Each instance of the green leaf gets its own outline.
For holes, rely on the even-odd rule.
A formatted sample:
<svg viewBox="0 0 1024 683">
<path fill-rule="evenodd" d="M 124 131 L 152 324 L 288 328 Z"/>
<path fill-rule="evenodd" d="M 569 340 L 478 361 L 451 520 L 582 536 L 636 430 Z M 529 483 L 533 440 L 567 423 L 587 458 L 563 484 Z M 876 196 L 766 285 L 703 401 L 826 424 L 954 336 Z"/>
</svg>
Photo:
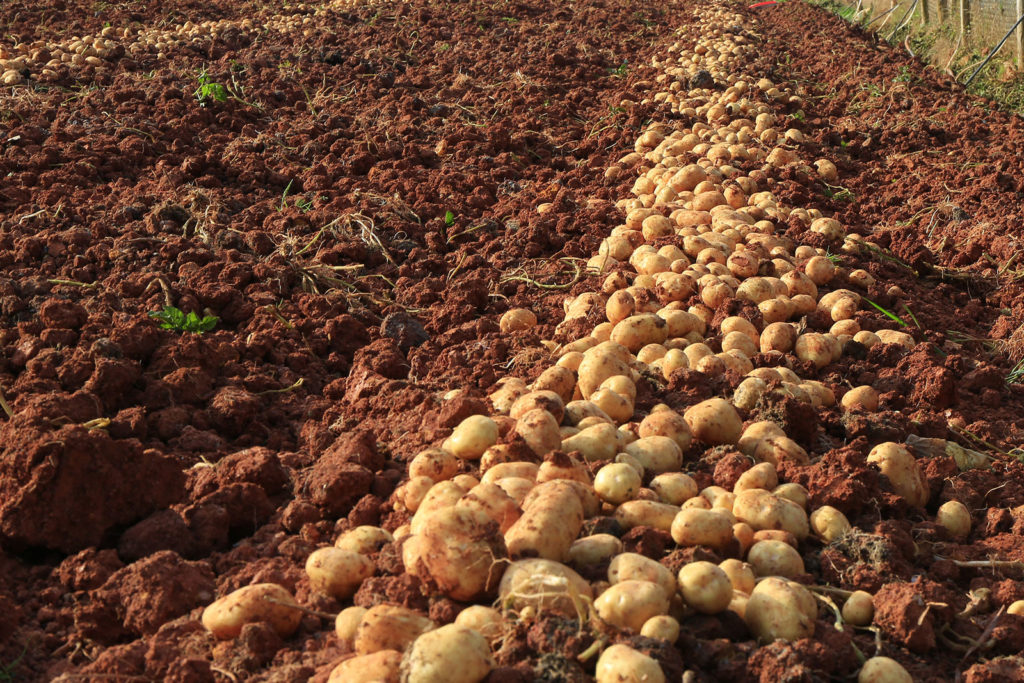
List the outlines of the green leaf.
<svg viewBox="0 0 1024 683">
<path fill-rule="evenodd" d="M 449 210 L 445 212 L 444 220 L 446 227 L 450 227 L 454 224 L 455 220 L 455 216 L 453 212 Z"/>
</svg>

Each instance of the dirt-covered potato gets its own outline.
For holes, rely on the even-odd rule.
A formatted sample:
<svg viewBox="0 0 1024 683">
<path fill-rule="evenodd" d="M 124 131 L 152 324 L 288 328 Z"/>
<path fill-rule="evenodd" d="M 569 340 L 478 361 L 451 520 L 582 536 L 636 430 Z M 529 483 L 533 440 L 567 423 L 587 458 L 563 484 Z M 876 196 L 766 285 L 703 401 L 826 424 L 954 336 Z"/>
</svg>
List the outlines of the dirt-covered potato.
<svg viewBox="0 0 1024 683">
<path fill-rule="evenodd" d="M 868 385 L 862 385 L 849 390 L 843 396 L 841 400 L 841 405 L 848 410 L 859 409 L 868 412 L 874 412 L 878 409 L 879 397 L 878 392 L 872 387 Z"/>
<path fill-rule="evenodd" d="M 603 382 L 610 377 L 620 375 L 631 376 L 631 369 L 628 364 L 629 350 L 622 345 L 612 342 L 605 342 L 595 347 L 587 350 L 577 372 L 578 378 L 578 388 L 583 398 L 588 399 L 593 392 L 597 391 Z"/>
<path fill-rule="evenodd" d="M 583 505 L 577 490 L 564 480 L 554 480 L 536 486 L 524 504 L 523 514 L 504 535 L 510 557 L 538 557 L 563 562 L 567 560 L 569 548 L 578 535 L 585 519 Z"/>
<path fill-rule="evenodd" d="M 246 623 L 266 622 L 283 638 L 289 638 L 298 627 L 303 615 L 291 594 L 281 585 L 270 583 L 259 583 L 238 589 L 207 606 L 203 612 L 201 620 L 205 628 L 218 639 L 229 639 L 237 637 Z"/>
<path fill-rule="evenodd" d="M 655 474 L 678 471 L 682 464 L 682 451 L 676 441 L 667 436 L 652 435 L 640 438 L 625 446 L 625 452 L 634 457 L 643 467 L 645 471 Z"/>
<path fill-rule="evenodd" d="M 328 679 L 328 683 L 400 683 L 400 667 L 402 659 L 402 653 L 394 650 L 382 650 L 368 655 L 360 655 L 344 660 L 332 669 Z"/>
<path fill-rule="evenodd" d="M 562 440 L 558 422 L 547 410 L 537 408 L 528 411 L 517 419 L 515 429 L 517 434 L 522 438 L 535 454 L 542 457 L 548 453 L 561 447 Z"/>
<path fill-rule="evenodd" d="M 867 460 L 868 464 L 875 464 L 879 469 L 889 480 L 893 490 L 910 504 L 917 507 L 925 507 L 929 497 L 929 487 L 922 471 L 914 456 L 903 445 L 893 442 L 886 442 L 873 447 L 869 453 Z"/>
<path fill-rule="evenodd" d="M 420 532 L 426 519 L 436 511 L 454 506 L 466 493 L 466 489 L 453 481 L 444 481 L 434 484 L 423 498 L 409 524 L 411 533 L 415 534 Z"/>
<path fill-rule="evenodd" d="M 655 476 L 650 483 L 650 489 L 654 491 L 662 502 L 674 505 L 681 505 L 686 501 L 698 495 L 698 487 L 693 478 L 683 472 L 668 472 Z"/>
<path fill-rule="evenodd" d="M 408 683 L 477 683 L 485 678 L 495 666 L 488 642 L 485 637 L 476 631 L 456 624 L 449 624 L 427 632 L 418 637 L 406 654 L 401 664 L 402 680 Z"/>
<path fill-rule="evenodd" d="M 432 448 L 419 452 L 409 464 L 409 477 L 413 478 L 426 476 L 435 482 L 451 479 L 458 471 L 458 460 L 453 454 L 438 448 Z"/>
<path fill-rule="evenodd" d="M 643 419 L 640 423 L 637 433 L 640 438 L 644 438 L 652 436 L 661 436 L 671 438 L 681 450 L 685 451 L 689 446 L 692 439 L 689 425 L 683 416 L 670 409 L 653 412 Z"/>
<path fill-rule="evenodd" d="M 647 526 L 666 531 L 671 528 L 673 521 L 680 509 L 676 506 L 651 500 L 631 500 L 620 505 L 616 510 L 614 516 L 621 526 L 627 530 L 638 526 Z"/>
<path fill-rule="evenodd" d="M 687 605 L 704 614 L 715 614 L 725 610 L 733 599 L 733 585 L 728 575 L 718 565 L 705 561 L 696 561 L 684 565 L 678 572 L 678 586 L 683 598 Z"/>
<path fill-rule="evenodd" d="M 749 489 L 762 489 L 770 491 L 778 485 L 778 477 L 775 466 L 770 463 L 765 462 L 755 465 L 739 476 L 732 491 L 737 494 Z"/>
<path fill-rule="evenodd" d="M 742 420 L 734 407 L 727 400 L 720 398 L 710 398 L 691 407 L 685 412 L 684 416 L 694 437 L 708 445 L 736 444 L 742 432 Z"/>
<path fill-rule="evenodd" d="M 436 624 L 426 616 L 408 608 L 394 605 L 377 605 L 365 611 L 356 629 L 353 641 L 354 651 L 363 655 L 385 650 L 405 651 L 410 644 L 423 633 L 436 628 Z"/>
<path fill-rule="evenodd" d="M 732 402 L 737 407 L 746 410 L 752 410 L 767 390 L 767 383 L 763 380 L 757 377 L 746 377 L 739 385 L 734 392 Z"/>
<path fill-rule="evenodd" d="M 571 401 L 576 384 L 576 376 L 574 372 L 566 367 L 556 365 L 546 369 L 533 383 L 532 390 L 537 391 L 551 391 L 560 396 L 564 404 Z"/>
<path fill-rule="evenodd" d="M 855 591 L 848 597 L 843 605 L 841 612 L 843 619 L 847 622 L 855 626 L 864 627 L 870 625 L 874 617 L 873 596 L 865 591 Z"/>
<path fill-rule="evenodd" d="M 614 557 L 622 552 L 623 546 L 621 540 L 615 536 L 605 533 L 582 537 L 574 541 L 569 551 L 569 562 L 572 566 L 580 569 L 598 565 L 608 562 Z"/>
<path fill-rule="evenodd" d="M 769 577 L 760 581 L 755 587 L 746 603 L 744 619 L 752 634 L 763 642 L 770 642 L 777 639 L 792 641 L 812 636 L 817 615 L 817 606 L 815 598 L 806 588 L 794 582 L 778 577 Z"/>
<path fill-rule="evenodd" d="M 525 382 L 518 378 L 510 377 L 500 380 L 497 384 L 497 388 L 491 393 L 488 396 L 496 412 L 500 414 L 507 414 L 516 400 L 528 391 Z"/>
<path fill-rule="evenodd" d="M 780 540 L 761 540 L 754 543 L 747 555 L 747 561 L 758 577 L 777 576 L 791 578 L 804 573 L 805 569 L 802 557 L 793 546 Z"/>
<path fill-rule="evenodd" d="M 611 463 L 599 469 L 594 479 L 594 489 L 603 501 L 617 505 L 634 498 L 642 485 L 642 479 L 637 470 L 629 465 L 621 463 Z"/>
<path fill-rule="evenodd" d="M 498 524 L 499 532 L 503 534 L 517 521 L 521 514 L 521 510 L 517 501 L 495 483 L 481 483 L 474 487 L 458 500 L 456 506 L 460 507 L 477 509 L 485 514 L 492 520 Z"/>
<path fill-rule="evenodd" d="M 850 531 L 851 526 L 845 515 L 840 510 L 828 505 L 815 509 L 810 516 L 810 523 L 815 533 L 827 543 L 831 543 Z"/>
<path fill-rule="evenodd" d="M 673 596 L 676 591 L 676 580 L 671 571 L 659 562 L 637 553 L 626 552 L 615 556 L 610 562 L 607 575 L 610 583 L 615 584 L 625 580 L 642 580 L 654 582 L 662 588 L 667 596 Z"/>
<path fill-rule="evenodd" d="M 468 600 L 493 593 L 500 575 L 500 568 L 506 553 L 497 523 L 481 510 L 466 507 L 457 506 L 438 510 L 429 517 L 420 532 L 406 540 L 402 547 L 403 563 L 409 573 L 434 582 L 442 593 L 455 600 Z"/>
<path fill-rule="evenodd" d="M 344 609 L 335 617 L 335 632 L 339 641 L 352 646 L 359 624 L 368 610 L 366 607 L 358 606 L 353 606 Z"/>
<path fill-rule="evenodd" d="M 481 415 L 473 415 L 464 419 L 460 424 L 456 426 L 451 435 L 445 442 L 443 448 L 459 458 L 469 460 L 477 460 L 491 446 L 497 442 L 498 436 L 498 426 L 491 418 Z"/>
<path fill-rule="evenodd" d="M 638 315 L 632 315 L 616 323 L 610 338 L 612 342 L 620 344 L 635 354 L 645 345 L 654 343 L 661 344 L 668 338 L 668 326 L 666 321 L 654 313 L 643 313 Z"/>
<path fill-rule="evenodd" d="M 913 683 L 913 679 L 903 666 L 893 659 L 882 656 L 876 656 L 865 661 L 858 675 L 858 683 Z"/>
<path fill-rule="evenodd" d="M 596 683 L 665 683 L 666 678 L 659 664 L 652 658 L 624 644 L 614 644 L 603 651 L 598 660 L 595 673 Z"/>
<path fill-rule="evenodd" d="M 737 496 L 731 509 L 737 520 L 748 524 L 756 531 L 772 529 L 780 529 L 788 532 L 798 539 L 805 538 L 809 529 L 807 516 L 803 509 L 790 501 L 782 499 L 763 489 L 756 488 L 742 491 Z"/>
<path fill-rule="evenodd" d="M 605 622 L 619 628 L 628 629 L 639 632 L 645 621 L 654 616 L 667 614 L 669 607 L 669 598 L 659 584 L 644 580 L 627 580 L 611 585 L 594 600 L 594 608 L 598 616 Z"/>
<path fill-rule="evenodd" d="M 312 588 L 340 600 L 347 599 L 353 595 L 365 579 L 373 575 L 376 568 L 370 559 L 356 552 L 335 547 L 325 547 L 310 553 L 304 566 Z"/>
<path fill-rule="evenodd" d="M 491 643 L 502 637 L 505 630 L 505 621 L 500 611 L 492 607 L 481 605 L 471 605 L 460 612 L 456 617 L 454 623 L 460 626 L 474 630 L 484 636 Z"/>
<path fill-rule="evenodd" d="M 631 399 L 603 386 L 590 395 L 590 400 L 617 424 L 621 424 L 630 420 L 634 412 L 634 406 Z M 608 380 L 613 380 L 621 376 L 616 376 Z"/>
<path fill-rule="evenodd" d="M 508 415 L 512 420 L 518 420 L 531 411 L 539 409 L 549 412 L 555 419 L 556 423 L 560 424 L 564 416 L 565 405 L 560 395 L 554 391 L 546 390 L 533 390 L 522 395 L 511 406 Z"/>
<path fill-rule="evenodd" d="M 712 511 L 693 507 L 684 507 L 674 518 L 671 524 L 670 532 L 675 542 L 681 546 L 693 546 L 702 545 L 717 549 L 723 549 L 733 541 L 733 528 L 734 520 L 730 514 L 726 514 L 719 510 Z"/>
<path fill-rule="evenodd" d="M 952 538 L 961 540 L 967 537 L 971 529 L 971 514 L 967 507 L 959 501 L 950 500 L 939 507 L 936 516 L 936 522 L 948 532 Z"/>
<path fill-rule="evenodd" d="M 502 576 L 499 587 L 500 606 L 507 610 L 520 611 L 528 607 L 538 611 L 551 612 L 567 616 L 577 616 L 593 595 L 591 585 L 571 568 L 558 562 L 537 558 L 531 558 L 511 563 Z"/>
<path fill-rule="evenodd" d="M 335 542 L 335 547 L 364 555 L 368 555 L 378 551 L 384 545 L 394 541 L 393 535 L 387 531 L 379 527 L 365 525 L 354 528 L 341 535 Z"/>
<path fill-rule="evenodd" d="M 755 586 L 756 578 L 752 567 L 748 564 L 740 560 L 734 558 L 730 558 L 720 562 L 719 567 L 729 578 L 734 590 L 738 590 L 749 595 Z"/>
<path fill-rule="evenodd" d="M 585 460 L 592 462 L 612 459 L 619 450 L 619 433 L 614 424 L 604 422 L 584 428 L 578 433 L 562 441 L 561 450 L 568 453 L 578 450 Z"/>
</svg>

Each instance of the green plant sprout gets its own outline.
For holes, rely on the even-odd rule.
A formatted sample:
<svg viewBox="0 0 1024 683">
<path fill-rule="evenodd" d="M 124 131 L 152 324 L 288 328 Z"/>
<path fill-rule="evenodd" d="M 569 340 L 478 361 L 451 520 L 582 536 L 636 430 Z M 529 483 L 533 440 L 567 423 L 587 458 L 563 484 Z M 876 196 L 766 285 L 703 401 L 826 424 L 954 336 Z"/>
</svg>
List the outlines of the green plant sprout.
<svg viewBox="0 0 1024 683">
<path fill-rule="evenodd" d="M 907 323 L 895 314 L 876 303 L 865 297 L 864 300 L 865 301 L 879 311 L 897 323 L 902 327 L 907 327 Z"/>
<path fill-rule="evenodd" d="M 228 90 L 221 84 L 213 81 L 205 66 L 198 74 L 197 79 L 199 86 L 195 91 L 194 95 L 199 102 L 201 106 L 205 106 L 209 101 L 224 102 L 228 100 Z"/>
<path fill-rule="evenodd" d="M 186 314 L 179 308 L 172 306 L 164 306 L 162 310 L 149 312 L 149 316 L 160 321 L 160 328 L 165 329 L 200 334 L 210 331 L 215 327 L 219 320 L 218 316 L 204 316 L 200 318 L 198 314 L 193 311 Z"/>
</svg>

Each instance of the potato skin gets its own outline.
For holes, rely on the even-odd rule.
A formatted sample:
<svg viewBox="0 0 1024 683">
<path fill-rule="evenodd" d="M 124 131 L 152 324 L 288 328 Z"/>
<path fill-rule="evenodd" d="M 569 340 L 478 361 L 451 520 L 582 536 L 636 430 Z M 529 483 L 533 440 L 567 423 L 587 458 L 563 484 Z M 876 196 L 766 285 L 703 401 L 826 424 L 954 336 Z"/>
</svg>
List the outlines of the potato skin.
<svg viewBox="0 0 1024 683">
<path fill-rule="evenodd" d="M 223 597 L 206 607 L 202 615 L 202 624 L 218 639 L 231 639 L 237 637 L 246 623 L 266 622 L 280 635 L 284 638 L 290 637 L 298 627 L 303 615 L 301 611 L 290 607 L 298 606 L 291 594 L 281 585 L 269 583 L 260 583 L 241 588 Z"/>
<path fill-rule="evenodd" d="M 639 632 L 645 622 L 651 617 L 668 613 L 669 607 L 669 599 L 662 587 L 652 581 L 640 580 L 625 580 L 611 586 L 594 600 L 594 607 L 599 617 L 604 621 L 619 628 L 624 628 Z"/>
<path fill-rule="evenodd" d="M 317 550 L 310 554 L 305 564 L 305 570 L 314 589 L 341 600 L 349 598 L 357 591 L 363 580 L 373 575 L 376 568 L 370 559 L 353 551 L 335 547 L 325 547 Z"/>
<path fill-rule="evenodd" d="M 448 624 L 419 636 L 405 656 L 401 665 L 402 679 L 411 683 L 477 683 L 485 678 L 495 666 L 487 640 L 479 633 L 471 629 L 454 624 Z"/>
<path fill-rule="evenodd" d="M 570 547 L 579 534 L 584 520 L 583 505 L 575 489 L 564 480 L 555 480 L 540 485 L 532 491 L 525 505 L 523 513 L 505 534 L 505 540 L 510 556 L 515 557 L 528 555 L 563 562 L 567 560 Z"/>
<path fill-rule="evenodd" d="M 870 452 L 867 459 L 868 464 L 876 464 L 881 472 L 887 477 L 896 493 L 904 498 L 912 505 L 918 507 L 924 507 L 927 503 L 930 491 L 921 469 L 913 455 L 903 445 L 893 442 L 885 442 L 874 447 Z"/>
<path fill-rule="evenodd" d="M 657 662 L 652 658 L 624 644 L 616 644 L 609 647 L 603 652 L 598 660 L 595 675 L 597 683 L 665 683 L 666 679 L 664 674 Z"/>
<path fill-rule="evenodd" d="M 382 650 L 373 654 L 361 655 L 345 660 L 334 667 L 328 679 L 328 683 L 399 683 L 399 676 L 402 654 L 394 650 Z"/>
<path fill-rule="evenodd" d="M 359 622 L 353 641 L 354 650 L 361 655 L 390 650 L 404 652 L 413 641 L 423 633 L 436 628 L 436 624 L 424 615 L 404 607 L 392 605 L 376 605 L 365 612 Z"/>
<path fill-rule="evenodd" d="M 764 642 L 780 639 L 791 641 L 813 636 L 816 615 L 816 602 L 808 590 L 797 584 L 778 577 L 768 577 L 759 582 L 755 587 L 747 602 L 745 612 L 745 621 L 752 634 Z"/>
<path fill-rule="evenodd" d="M 742 432 L 742 420 L 734 407 L 727 400 L 720 398 L 711 398 L 692 406 L 685 412 L 684 417 L 694 437 L 708 445 L 736 444 L 740 437 Z"/>
</svg>

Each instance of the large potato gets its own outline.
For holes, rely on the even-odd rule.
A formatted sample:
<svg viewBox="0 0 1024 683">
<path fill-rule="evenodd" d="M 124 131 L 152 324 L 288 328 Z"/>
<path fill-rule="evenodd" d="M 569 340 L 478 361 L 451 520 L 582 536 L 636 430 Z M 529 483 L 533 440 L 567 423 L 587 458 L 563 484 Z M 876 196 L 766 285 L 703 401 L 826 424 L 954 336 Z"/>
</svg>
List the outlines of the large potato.
<svg viewBox="0 0 1024 683">
<path fill-rule="evenodd" d="M 595 673 L 596 683 L 665 683 L 666 678 L 657 661 L 650 657 L 624 644 L 614 644 L 606 649 L 599 657 Z"/>
<path fill-rule="evenodd" d="M 625 452 L 636 458 L 646 471 L 655 474 L 678 471 L 682 465 L 682 451 L 676 441 L 667 436 L 652 435 L 640 438 L 625 447 Z"/>
<path fill-rule="evenodd" d="M 328 679 L 328 683 L 399 683 L 402 654 L 394 650 L 382 650 L 372 654 L 356 656 L 345 660 L 333 668 Z"/>
<path fill-rule="evenodd" d="M 858 683 L 913 683 L 913 679 L 903 666 L 893 659 L 882 656 L 876 656 L 865 661 L 858 675 Z"/>
<path fill-rule="evenodd" d="M 218 639 L 229 639 L 237 637 L 246 623 L 266 622 L 283 638 L 289 638 L 298 627 L 303 615 L 291 594 L 281 585 L 269 583 L 260 583 L 241 588 L 219 599 L 205 608 L 202 615 L 202 624 Z"/>
<path fill-rule="evenodd" d="M 803 560 L 799 553 L 790 545 L 780 540 L 759 540 L 750 549 L 747 556 L 747 561 L 758 576 L 780 576 L 790 578 L 803 574 L 805 570 Z"/>
<path fill-rule="evenodd" d="M 730 515 L 725 514 L 721 511 L 716 511 L 684 507 L 674 518 L 671 524 L 670 531 L 674 541 L 681 546 L 705 546 L 716 549 L 723 549 L 733 541 L 733 526 L 734 522 Z"/>
<path fill-rule="evenodd" d="M 752 634 L 763 642 L 770 642 L 777 639 L 792 641 L 813 636 L 817 610 L 815 599 L 807 589 L 793 582 L 777 577 L 769 577 L 759 582 L 751 593 L 745 609 L 745 621 Z"/>
<path fill-rule="evenodd" d="M 604 422 L 584 428 L 576 434 L 562 441 L 561 450 L 567 452 L 579 451 L 585 460 L 590 461 L 608 460 L 612 459 L 619 449 L 619 433 L 614 424 Z"/>
<path fill-rule="evenodd" d="M 532 556 L 563 562 L 568 559 L 568 550 L 580 532 L 585 516 L 580 496 L 567 480 L 555 480 L 536 486 L 524 504 L 523 514 L 504 535 L 509 554 L 513 557 Z"/>
<path fill-rule="evenodd" d="M 376 568 L 370 559 L 356 552 L 335 547 L 325 547 L 315 551 L 308 556 L 305 567 L 312 588 L 340 600 L 345 600 L 353 595 L 365 579 L 373 575 Z"/>
<path fill-rule="evenodd" d="M 650 500 L 632 500 L 621 504 L 616 510 L 614 516 L 621 526 L 626 529 L 642 526 L 647 526 L 665 531 L 669 531 L 679 510 L 677 506 Z"/>
<path fill-rule="evenodd" d="M 537 558 L 532 558 L 511 563 L 503 575 L 499 587 L 500 604 L 505 609 L 520 610 L 530 607 L 538 611 L 551 612 L 568 616 L 577 616 L 586 610 L 586 605 L 593 596 L 591 585 L 572 569 L 558 562 Z"/>
<path fill-rule="evenodd" d="M 742 420 L 734 407 L 727 400 L 720 398 L 711 398 L 692 406 L 685 412 L 684 417 L 687 422 L 694 437 L 703 442 L 710 445 L 735 444 L 740 438 L 742 431 Z"/>
<path fill-rule="evenodd" d="M 726 572 L 713 563 L 705 561 L 696 561 L 684 565 L 678 572 L 678 585 L 683 598 L 687 605 L 704 614 L 714 614 L 724 611 L 733 599 L 733 585 Z"/>
<path fill-rule="evenodd" d="M 607 623 L 619 628 L 628 629 L 639 632 L 646 620 L 654 616 L 667 614 L 669 607 L 669 598 L 661 587 L 656 583 L 644 580 L 626 580 L 610 586 L 594 600 L 594 607 L 599 617 Z"/>
<path fill-rule="evenodd" d="M 689 446 L 692 439 L 689 425 L 683 417 L 671 409 L 666 409 L 653 412 L 641 421 L 637 433 L 640 438 L 655 436 L 661 436 L 671 438 L 681 450 L 685 451 Z"/>
<path fill-rule="evenodd" d="M 458 506 L 437 511 L 427 519 L 421 532 L 407 540 L 403 546 L 403 558 L 407 572 L 436 584 L 440 592 L 455 600 L 468 600 L 492 593 L 497 584 L 506 552 L 497 524 L 481 510 Z"/>
<path fill-rule="evenodd" d="M 497 442 L 498 436 L 498 426 L 491 418 L 481 415 L 473 415 L 464 419 L 453 431 L 442 447 L 460 459 L 477 460 L 491 446 Z"/>
<path fill-rule="evenodd" d="M 642 347 L 648 344 L 664 342 L 668 336 L 668 326 L 665 320 L 653 313 L 644 313 L 637 315 L 632 315 L 615 324 L 611 334 L 610 340 L 625 347 L 634 353 L 638 352 Z"/>
<path fill-rule="evenodd" d="M 627 552 L 615 556 L 610 563 L 608 569 L 608 579 L 610 583 L 615 584 L 625 580 L 641 580 L 648 581 L 658 584 L 664 591 L 666 595 L 671 597 L 676 591 L 676 580 L 671 571 L 662 564 L 643 555 L 636 553 Z"/>
<path fill-rule="evenodd" d="M 404 652 L 412 642 L 423 633 L 433 629 L 437 626 L 432 620 L 413 610 L 399 606 L 382 604 L 372 607 L 363 614 L 356 629 L 352 647 L 359 654 L 364 655 L 384 651 L 395 651 Z"/>
<path fill-rule="evenodd" d="M 895 492 L 902 497 L 910 504 L 917 507 L 924 507 L 927 503 L 929 496 L 929 487 L 921 469 L 913 455 L 902 445 L 892 442 L 886 442 L 876 446 L 870 451 L 867 459 L 867 463 L 877 465 L 882 474 L 888 478 Z"/>
<path fill-rule="evenodd" d="M 487 677 L 495 665 L 487 640 L 477 631 L 455 624 L 449 624 L 432 631 L 427 632 L 417 638 L 403 660 L 401 667 L 403 680 L 407 683 L 477 683 Z"/>
</svg>

